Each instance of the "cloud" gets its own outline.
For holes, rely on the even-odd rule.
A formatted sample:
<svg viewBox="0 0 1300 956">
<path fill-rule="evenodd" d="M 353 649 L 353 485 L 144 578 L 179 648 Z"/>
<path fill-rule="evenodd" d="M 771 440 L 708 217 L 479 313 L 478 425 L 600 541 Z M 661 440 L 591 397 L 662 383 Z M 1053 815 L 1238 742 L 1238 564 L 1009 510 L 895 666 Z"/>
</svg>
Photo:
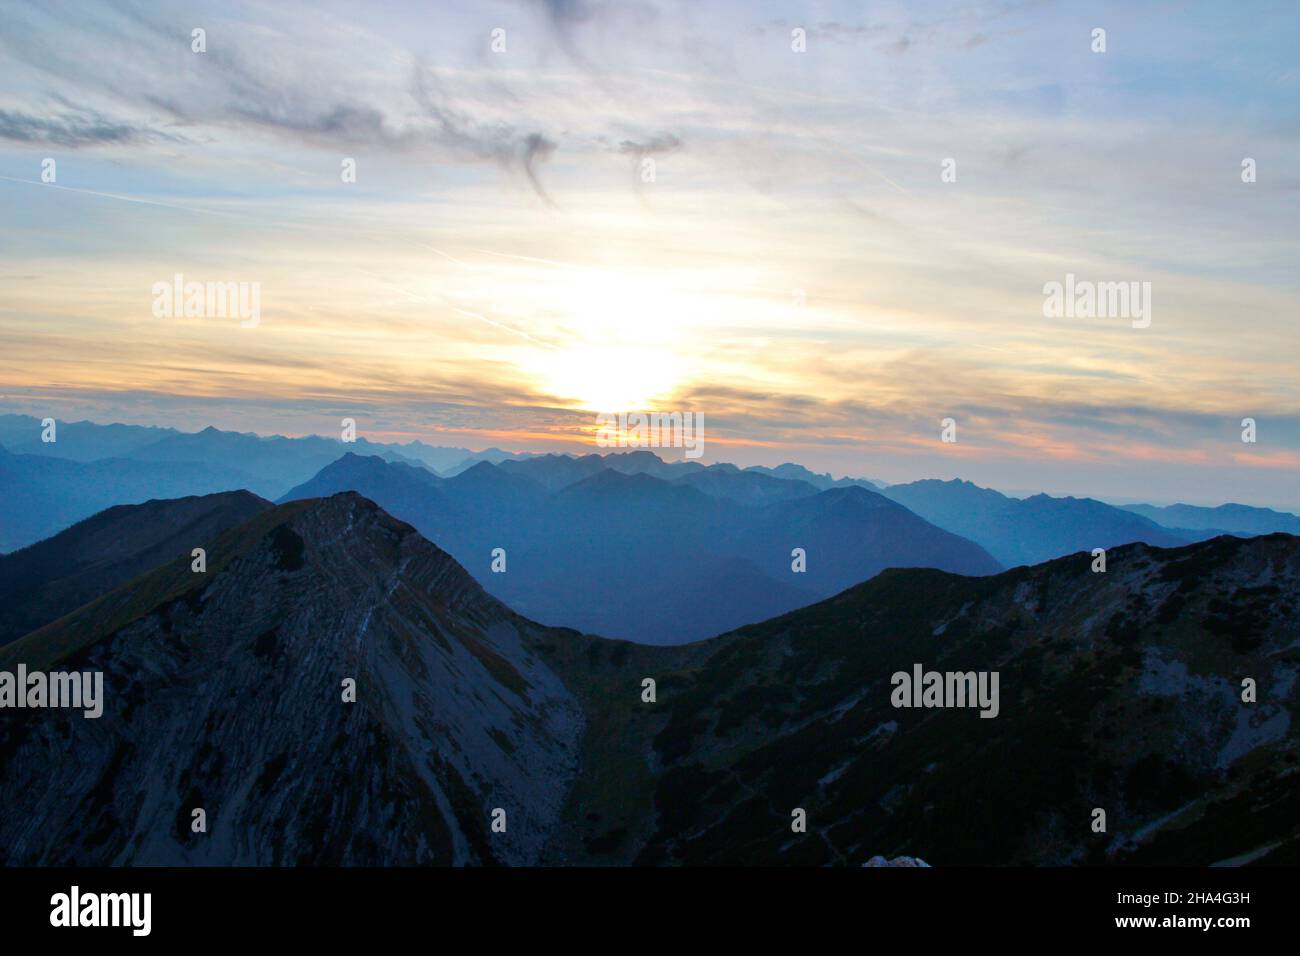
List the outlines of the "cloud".
<svg viewBox="0 0 1300 956">
<path fill-rule="evenodd" d="M 643 143 L 630 140 L 624 140 L 620 143 L 618 148 L 621 153 L 632 154 L 639 158 L 648 155 L 670 153 L 682 148 L 684 142 L 676 136 L 671 134 L 660 134 Z"/>
<path fill-rule="evenodd" d="M 47 116 L 38 116 L 28 113 L 0 110 L 0 139 L 27 144 L 49 144 L 67 148 L 76 148 L 104 145 L 121 145 L 156 139 L 176 139 L 149 128 L 112 120 L 92 111 L 70 112 Z"/>
<path fill-rule="evenodd" d="M 438 141 L 456 150 L 476 157 L 491 159 L 504 167 L 517 169 L 522 172 L 538 197 L 549 205 L 554 205 L 540 181 L 537 165 L 546 160 L 556 151 L 558 144 L 538 130 L 524 132 L 506 121 L 482 122 L 451 106 L 440 90 L 432 72 L 417 65 L 412 86 L 412 95 L 423 111 L 436 125 L 436 137 Z"/>
</svg>

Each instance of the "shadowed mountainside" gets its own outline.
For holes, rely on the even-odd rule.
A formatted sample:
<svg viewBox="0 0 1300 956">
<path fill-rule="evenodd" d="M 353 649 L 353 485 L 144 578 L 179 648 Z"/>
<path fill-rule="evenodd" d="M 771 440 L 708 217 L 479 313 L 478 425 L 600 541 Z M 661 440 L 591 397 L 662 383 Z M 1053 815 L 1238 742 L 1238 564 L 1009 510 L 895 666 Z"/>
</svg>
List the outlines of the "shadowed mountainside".
<svg viewBox="0 0 1300 956">
<path fill-rule="evenodd" d="M 538 629 L 490 597 L 446 554 L 356 494 L 290 504 L 258 515 L 213 542 L 206 574 L 194 574 L 184 557 L 124 586 L 62 620 L 0 649 L 0 668 L 78 668 L 105 672 L 106 713 L 96 721 L 68 711 L 26 711 L 0 728 L 0 788 L 8 802 L 0 823 L 0 857 L 7 863 L 71 864 L 524 863 L 537 861 L 576 771 L 582 716 L 575 698 L 531 650 Z M 490 838 L 484 804 L 511 808 L 510 831 Z M 191 812 L 199 807 L 208 815 L 208 832 L 191 832 Z M 357 704 L 343 703 L 344 680 L 354 680 Z"/>
<path fill-rule="evenodd" d="M 195 547 L 203 547 L 218 534 L 273 506 L 249 492 L 237 491 L 198 497 L 150 501 L 140 505 L 123 505 L 110 508 L 30 547 L 0 557 L 0 646 L 79 607 L 123 583 L 181 554 L 188 558 Z"/>
<path fill-rule="evenodd" d="M 1169 551 L 1137 544 L 1112 551 L 1106 574 L 1092 574 L 1087 554 L 975 579 L 923 569 L 891 570 L 819 604 L 707 641 L 676 647 L 640 646 L 532 624 L 488 595 L 445 553 L 355 493 L 278 505 L 217 537 L 202 575 L 181 557 L 0 650 L 0 666 L 103 670 L 107 701 L 98 721 L 60 710 L 11 712 L 0 727 L 0 852 L 5 863 L 861 863 L 877 855 L 916 855 L 931 863 L 1196 863 L 1297 860 L 1300 837 L 1296 676 L 1300 668 L 1300 541 L 1292 537 L 1222 538 Z M 914 667 L 1000 672 L 999 716 L 983 720 L 975 709 L 894 709 L 889 677 Z M 193 808 L 206 809 L 208 833 L 189 831 Z M 807 810 L 808 833 L 791 833 L 792 809 Z M 1094 807 L 1108 811 L 1107 833 L 1091 832 Z M 1258 702 L 1241 702 L 1244 677 L 1258 682 Z M 356 679 L 356 703 L 341 699 L 344 679 Z M 506 833 L 489 827 L 496 808 L 507 812 Z M 642 699 L 645 678 L 657 681 L 655 702 Z"/>
</svg>

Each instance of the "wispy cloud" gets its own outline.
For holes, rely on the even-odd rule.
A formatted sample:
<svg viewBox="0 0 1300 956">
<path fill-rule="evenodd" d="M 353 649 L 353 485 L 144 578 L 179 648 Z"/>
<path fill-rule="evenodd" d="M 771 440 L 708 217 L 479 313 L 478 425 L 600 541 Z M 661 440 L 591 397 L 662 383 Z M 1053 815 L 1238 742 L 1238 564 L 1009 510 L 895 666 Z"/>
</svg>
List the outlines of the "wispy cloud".
<svg viewBox="0 0 1300 956">
<path fill-rule="evenodd" d="M 199 3 L 165 7 L 123 2 L 10 5 L 0 45 L 0 204 L 9 269 L 0 279 L 0 391 L 51 396 L 152 394 L 152 409 L 187 408 L 181 396 L 237 400 L 245 417 L 260 392 L 271 419 L 349 401 L 380 408 L 394 429 L 417 432 L 431 402 L 442 427 L 576 439 L 588 404 L 621 394 L 706 411 L 725 447 L 901 479 L 959 464 L 994 485 L 1030 473 L 1057 487 L 1142 485 L 1158 467 L 1168 484 L 1200 493 L 1205 477 L 1276 500 L 1299 442 L 1295 169 L 1300 162 L 1292 19 L 1197 8 L 1174 21 L 1136 4 L 1106 8 L 1111 53 L 1090 53 L 1091 19 L 1063 4 L 942 0 L 912 5 L 568 2 L 396 3 L 359 15 L 349 7 Z M 149 287 L 180 272 L 197 279 L 260 281 L 265 319 L 253 334 L 215 321 L 152 318 Z M 1042 286 L 1069 273 L 1097 280 L 1151 280 L 1156 302 L 1153 326 L 1043 316 Z M 1234 427 L 1247 414 L 1261 420 L 1261 446 L 1244 457 Z M 960 451 L 933 447 L 939 417 L 959 419 Z M 58 159 L 58 182 L 40 183 L 40 160 Z M 190 51 L 193 27 L 208 30 L 207 53 Z M 791 27 L 808 30 L 807 53 L 791 50 Z M 1240 181 L 1245 156 L 1259 162 L 1256 183 Z M 508 51 L 491 51 L 493 29 L 507 30 Z M 339 179 L 344 158 L 357 162 L 357 182 Z M 653 183 L 628 171 L 653 157 Z M 957 180 L 939 178 L 951 157 Z"/>
</svg>

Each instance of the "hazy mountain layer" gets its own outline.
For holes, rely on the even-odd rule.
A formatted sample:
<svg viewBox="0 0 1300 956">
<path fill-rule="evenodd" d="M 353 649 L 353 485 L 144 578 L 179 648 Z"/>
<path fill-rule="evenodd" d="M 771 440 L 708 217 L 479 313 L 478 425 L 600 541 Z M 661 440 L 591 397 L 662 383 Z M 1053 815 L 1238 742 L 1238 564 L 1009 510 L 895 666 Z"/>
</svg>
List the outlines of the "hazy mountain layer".
<svg viewBox="0 0 1300 956">
<path fill-rule="evenodd" d="M 86 462 L 101 459 L 122 457 L 165 438 L 179 434 L 176 429 L 119 424 L 103 425 L 86 421 L 72 422 L 58 421 L 53 442 L 45 442 L 42 437 L 45 430 L 41 419 L 25 415 L 3 414 L 0 418 L 0 444 L 13 453 L 51 456 Z"/>
<path fill-rule="evenodd" d="M 1091 499 L 1037 495 L 1023 499 L 1011 498 L 962 480 L 943 481 L 930 479 L 888 487 L 881 492 L 934 524 L 979 543 L 1006 567 L 1033 564 L 1072 553 L 1136 542 L 1168 547 L 1189 543 L 1195 536 L 1183 536 L 1135 513 Z"/>
<path fill-rule="evenodd" d="M 977 545 L 934 526 L 877 493 L 854 485 L 819 492 L 811 486 L 730 468 L 696 469 L 665 465 L 647 452 L 575 459 L 555 455 L 496 466 L 483 462 L 449 480 L 372 458 L 348 455 L 287 495 L 286 500 L 353 490 L 365 495 L 446 548 L 490 591 L 524 615 L 547 623 L 650 643 L 683 643 L 809 604 L 892 566 L 929 566 L 970 574 L 992 573 L 1001 567 Z M 505 573 L 492 572 L 493 550 L 505 551 Z M 671 483 L 649 474 L 658 467 L 679 469 Z M 610 459 L 626 470 L 597 467 Z"/>
<path fill-rule="evenodd" d="M 82 462 L 52 456 L 14 455 L 0 447 L 0 499 L 3 503 L 3 514 L 0 518 L 0 553 L 16 550 L 48 537 L 81 520 L 115 505 L 140 503 L 157 498 L 176 498 L 245 488 L 254 483 L 247 474 L 231 466 L 192 462 L 152 463 L 119 458 Z"/>
<path fill-rule="evenodd" d="M 1226 504 L 1212 508 L 1180 504 L 1164 507 L 1137 504 L 1123 506 L 1123 509 L 1143 516 L 1165 527 L 1178 530 L 1213 531 L 1255 535 L 1277 532 L 1300 535 L 1300 516 L 1285 512 L 1236 504 Z"/>
</svg>

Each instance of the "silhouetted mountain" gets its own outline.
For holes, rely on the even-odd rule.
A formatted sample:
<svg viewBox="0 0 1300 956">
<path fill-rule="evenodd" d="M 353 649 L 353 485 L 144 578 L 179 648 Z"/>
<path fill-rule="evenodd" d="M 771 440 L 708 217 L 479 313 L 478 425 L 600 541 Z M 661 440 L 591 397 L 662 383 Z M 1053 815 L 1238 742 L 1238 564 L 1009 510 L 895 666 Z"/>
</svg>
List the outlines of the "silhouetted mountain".
<svg viewBox="0 0 1300 956">
<path fill-rule="evenodd" d="M 587 478 L 606 469 L 600 455 L 577 456 L 549 454 L 519 461 L 506 461 L 499 464 L 500 469 L 509 473 L 527 477 L 549 491 L 555 491 Z"/>
<path fill-rule="evenodd" d="M 1135 544 L 1114 550 L 1106 574 L 1093 574 L 1086 554 L 977 579 L 922 569 L 893 569 L 821 603 L 708 641 L 674 648 L 635 645 L 532 624 L 489 596 L 446 554 L 360 496 L 345 494 L 265 510 L 212 542 L 207 574 L 194 574 L 183 556 L 0 650 L 0 669 L 103 671 L 103 717 L 61 709 L 23 710 L 0 726 L 0 862 L 12 865 L 626 863 L 861 865 L 878 856 L 918 856 L 933 864 L 1206 863 L 1295 860 L 1300 843 L 1300 791 L 1291 785 L 1299 742 L 1294 653 L 1300 585 L 1300 540 L 1291 537 L 1225 538 L 1168 551 Z M 915 669 L 999 673 L 996 718 L 983 720 L 975 707 L 895 708 L 892 675 Z M 1257 681 L 1258 701 L 1242 702 L 1242 675 Z M 807 812 L 807 833 L 791 832 L 793 810 Z M 1106 833 L 1093 832 L 1094 807 L 1107 810 Z M 192 832 L 193 810 L 202 808 L 208 831 Z M 639 481 L 635 494 L 662 494 Z"/>
<path fill-rule="evenodd" d="M 859 486 L 841 486 L 807 497 L 780 502 L 757 511 L 754 521 L 740 524 L 740 534 L 757 565 L 769 574 L 789 573 L 792 549 L 801 547 L 807 555 L 807 572 L 799 575 L 800 584 L 826 597 L 891 567 L 928 567 L 970 575 L 994 574 L 1002 568 L 980 545 L 936 526 L 878 492 Z"/>
<path fill-rule="evenodd" d="M 838 488 L 760 507 L 708 495 L 684 481 L 667 482 L 635 468 L 659 459 L 642 452 L 633 456 L 545 457 L 494 466 L 483 461 L 450 480 L 399 472 L 377 459 L 344 459 L 285 496 L 284 500 L 350 491 L 361 493 L 438 542 L 497 597 L 534 620 L 645 642 L 689 641 L 758 620 L 826 596 L 892 566 L 929 566 L 970 574 L 989 574 L 1001 568 L 981 547 L 931 525 L 892 501 L 861 487 Z M 567 479 L 612 457 L 632 472 L 604 468 L 572 484 Z M 720 480 L 763 483 L 781 480 L 719 469 Z M 506 572 L 491 571 L 492 551 L 505 550 Z M 793 549 L 804 548 L 807 571 L 793 572 Z M 680 610 L 667 629 L 662 608 L 665 600 Z M 707 600 L 688 605 L 683 595 L 707 595 Z M 712 473 L 712 469 L 687 474 L 687 481 Z"/>
<path fill-rule="evenodd" d="M 174 435 L 132 453 L 130 457 L 139 461 L 204 463 L 237 462 L 241 470 L 251 476 L 250 490 L 270 498 L 278 497 L 290 488 L 304 481 L 340 456 L 349 447 L 338 440 L 314 437 L 292 439 L 279 436 L 263 437 L 248 433 L 225 432 L 209 427 L 199 432 Z"/>
<path fill-rule="evenodd" d="M 786 463 L 774 468 L 762 466 L 750 466 L 747 471 L 782 479 L 806 482 L 821 490 L 827 490 L 834 488 L 860 486 L 872 491 L 885 487 L 884 483 L 877 480 L 847 477 L 835 480 L 828 473 L 818 474 L 800 465 L 793 463 Z"/>
<path fill-rule="evenodd" d="M 367 447 L 374 449 L 383 449 L 401 455 L 403 459 L 425 465 L 436 473 L 440 474 L 459 465 L 476 453 L 464 448 L 434 446 L 418 440 L 404 443 L 377 444 L 367 443 Z M 397 460 L 390 454 L 390 460 Z"/>
<path fill-rule="evenodd" d="M 714 465 L 675 479 L 676 483 L 691 486 L 712 497 L 723 498 L 745 505 L 759 505 L 815 495 L 820 489 L 803 481 L 778 478 L 753 471 L 742 471 L 732 465 Z"/>
<path fill-rule="evenodd" d="M 194 434 L 167 428 L 83 422 L 57 422 L 57 442 L 43 443 L 41 419 L 30 415 L 0 414 L 0 443 L 14 453 L 35 454 L 85 461 L 127 456 L 140 460 L 202 462 L 222 466 L 232 464 L 222 456 L 233 454 L 245 456 L 247 473 L 256 478 L 263 493 L 277 495 L 308 478 L 346 450 L 427 467 L 436 472 L 472 465 L 478 456 L 497 462 L 514 454 L 493 449 L 478 453 L 464 448 L 437 447 L 418 440 L 401 443 L 375 443 L 362 436 L 346 446 L 339 439 L 317 436 L 291 438 L 224 431 L 211 427 Z"/>
<path fill-rule="evenodd" d="M 1184 530 L 1255 535 L 1279 532 L 1300 535 L 1300 517 L 1290 513 L 1230 503 L 1211 508 L 1181 504 L 1163 507 L 1142 504 L 1126 505 L 1123 509 L 1140 515 L 1177 532 Z"/>
<path fill-rule="evenodd" d="M 132 452 L 167 437 L 179 434 L 175 429 L 121 424 L 103 425 L 86 421 L 70 422 L 56 420 L 55 441 L 48 443 L 42 440 L 43 427 L 41 419 L 31 416 L 6 414 L 0 416 L 0 443 L 16 454 L 44 455 L 85 462 L 102 459 L 128 456 Z"/>
<path fill-rule="evenodd" d="M 112 507 L 78 523 L 48 539 L 0 558 L 0 646 L 52 621 L 141 574 L 179 555 L 189 556 L 194 548 L 204 547 L 221 532 L 272 506 L 249 492 L 233 492 Z"/>
<path fill-rule="evenodd" d="M 289 490 L 281 500 L 285 501 L 317 497 L 327 497 L 341 490 L 358 490 L 373 500 L 390 502 L 392 513 L 397 514 L 440 505 L 440 490 L 443 481 L 425 468 L 398 463 L 390 463 L 376 456 L 359 455 L 349 451 L 330 463 L 306 482 Z"/>
<path fill-rule="evenodd" d="M 545 491 L 534 483 L 483 461 L 450 478 L 440 478 L 423 469 L 350 453 L 328 466 L 306 483 L 289 491 L 281 500 L 286 502 L 303 498 L 327 496 L 343 491 L 355 491 L 383 505 L 389 512 L 416 526 L 426 536 L 439 540 L 457 559 L 483 573 L 494 547 L 516 548 L 533 539 L 531 524 Z"/>
<path fill-rule="evenodd" d="M 705 470 L 706 466 L 695 460 L 676 460 L 666 461 L 653 452 L 643 449 L 622 452 L 610 452 L 603 455 L 605 466 L 628 475 L 644 474 L 667 481 L 673 481 L 685 476 L 695 474 Z"/>
<path fill-rule="evenodd" d="M 654 477 L 670 480 L 704 471 L 704 467 L 696 462 L 665 462 L 653 453 L 645 450 L 579 456 L 552 454 L 501 462 L 499 466 L 502 470 L 528 478 L 550 491 L 557 491 L 608 469 L 626 475 L 646 474 Z"/>
<path fill-rule="evenodd" d="M 113 505 L 141 503 L 155 498 L 176 498 L 244 488 L 253 483 L 249 475 L 230 466 L 188 462 L 147 462 L 119 459 L 79 462 L 51 456 L 15 455 L 0 451 L 0 500 L 3 504 L 3 518 L 0 522 L 0 552 L 18 549 L 39 541 Z"/>
<path fill-rule="evenodd" d="M 520 453 L 504 451 L 498 448 L 492 447 L 482 451 L 470 453 L 457 463 L 449 467 L 440 469 L 440 474 L 445 477 L 453 477 L 481 462 L 486 462 L 490 464 L 500 464 L 510 461 L 523 461 L 535 456 L 531 453 Z"/>
<path fill-rule="evenodd" d="M 928 479 L 907 484 L 891 485 L 881 492 L 934 524 L 981 544 L 1002 564 L 1009 566 L 1037 563 L 1071 553 L 1141 541 L 1152 545 L 1170 547 L 1188 543 L 1189 539 L 1136 514 L 1091 499 L 1055 498 L 1042 494 L 1019 500 L 962 480 L 946 481 Z"/>
</svg>

